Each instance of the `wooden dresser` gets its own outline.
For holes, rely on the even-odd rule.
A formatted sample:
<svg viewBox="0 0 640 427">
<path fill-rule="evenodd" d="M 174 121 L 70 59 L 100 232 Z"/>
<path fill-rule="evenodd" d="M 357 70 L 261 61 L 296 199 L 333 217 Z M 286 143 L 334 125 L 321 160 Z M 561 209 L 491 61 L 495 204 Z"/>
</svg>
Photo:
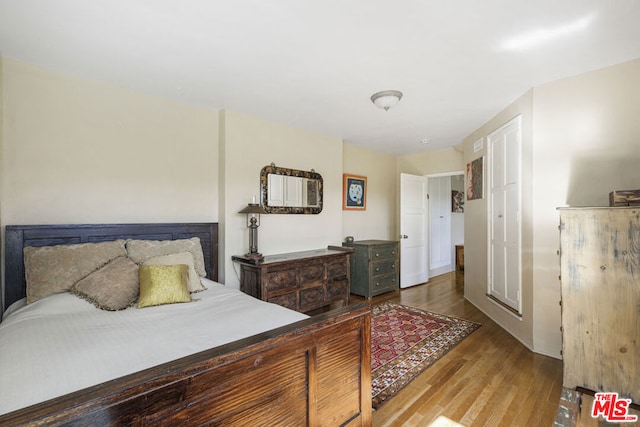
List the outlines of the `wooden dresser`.
<svg viewBox="0 0 640 427">
<path fill-rule="evenodd" d="M 629 398 L 640 404 L 640 207 L 612 208 L 560 208 L 561 274 L 563 349 L 563 385 L 568 388 L 580 387 L 597 392 L 618 392 L 621 398 Z"/>
<path fill-rule="evenodd" d="M 347 306 L 349 302 L 349 287 L 350 271 L 349 256 L 353 251 L 345 248 L 335 247 L 330 248 L 265 256 L 263 260 L 259 262 L 242 256 L 233 256 L 232 260 L 241 264 L 240 290 L 257 298 L 280 305 L 301 312 L 306 312 L 329 305 L 335 302 L 340 302 Z"/>
<path fill-rule="evenodd" d="M 368 299 L 376 295 L 399 289 L 399 255 L 398 242 L 394 241 L 378 240 L 362 240 L 349 243 L 345 242 L 343 246 L 355 249 L 355 253 L 351 257 L 351 293 L 362 296 Z"/>
</svg>

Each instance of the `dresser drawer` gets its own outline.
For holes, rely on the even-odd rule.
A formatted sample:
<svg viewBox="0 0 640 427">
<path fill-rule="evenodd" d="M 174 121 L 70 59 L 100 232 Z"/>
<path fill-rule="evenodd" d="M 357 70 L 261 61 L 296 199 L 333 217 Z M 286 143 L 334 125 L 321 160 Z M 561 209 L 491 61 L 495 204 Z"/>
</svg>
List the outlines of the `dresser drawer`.
<svg viewBox="0 0 640 427">
<path fill-rule="evenodd" d="M 393 259 L 398 259 L 398 253 L 397 244 L 391 245 L 378 245 L 371 248 L 371 253 L 370 255 L 372 263 L 378 260 Z"/>
<path fill-rule="evenodd" d="M 342 260 L 333 262 L 327 264 L 327 280 L 341 279 L 345 279 L 347 276 L 348 268 L 348 264 L 346 260 Z"/>
<path fill-rule="evenodd" d="M 325 305 L 325 295 L 324 286 L 316 286 L 311 288 L 300 290 L 299 294 L 300 300 L 299 302 L 301 311 L 308 311 Z"/>
<path fill-rule="evenodd" d="M 398 287 L 398 275 L 394 273 L 389 275 L 376 277 L 372 279 L 372 294 L 375 295 L 397 289 Z"/>
<path fill-rule="evenodd" d="M 345 279 L 341 280 L 329 281 L 327 284 L 327 297 L 333 301 L 334 300 L 344 299 L 344 296 L 349 294 L 349 280 Z"/>
<path fill-rule="evenodd" d="M 373 277 L 390 274 L 391 273 L 395 273 L 397 270 L 397 262 L 394 258 L 393 260 L 375 262 L 371 264 L 371 276 Z"/>
<path fill-rule="evenodd" d="M 324 278 L 324 269 L 325 267 L 323 263 L 309 263 L 304 266 L 304 268 L 299 268 L 300 280 L 299 286 L 302 286 L 313 283 L 322 281 Z"/>
<path fill-rule="evenodd" d="M 265 275 L 265 280 L 264 285 L 267 292 L 270 292 L 294 288 L 297 286 L 296 274 L 296 269 L 289 269 L 285 270 L 268 271 Z"/>
<path fill-rule="evenodd" d="M 297 306 L 296 295 L 295 293 L 291 293 L 273 297 L 267 299 L 268 302 L 276 304 L 296 311 Z"/>
</svg>

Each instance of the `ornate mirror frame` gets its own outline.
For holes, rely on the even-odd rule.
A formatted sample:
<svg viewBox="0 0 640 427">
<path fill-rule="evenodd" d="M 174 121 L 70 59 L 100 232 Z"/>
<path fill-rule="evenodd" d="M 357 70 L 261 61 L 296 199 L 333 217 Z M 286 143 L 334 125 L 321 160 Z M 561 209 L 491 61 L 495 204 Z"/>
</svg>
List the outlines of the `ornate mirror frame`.
<svg viewBox="0 0 640 427">
<path fill-rule="evenodd" d="M 278 167 L 273 164 L 263 167 L 260 173 L 261 199 L 261 203 L 266 212 L 270 214 L 319 214 L 323 208 L 323 179 L 321 175 L 313 170 L 307 171 Z M 303 207 L 285 206 L 268 206 L 267 202 L 269 199 L 268 178 L 268 174 L 272 174 L 297 177 L 310 179 L 314 179 L 318 181 L 318 206 Z"/>
</svg>

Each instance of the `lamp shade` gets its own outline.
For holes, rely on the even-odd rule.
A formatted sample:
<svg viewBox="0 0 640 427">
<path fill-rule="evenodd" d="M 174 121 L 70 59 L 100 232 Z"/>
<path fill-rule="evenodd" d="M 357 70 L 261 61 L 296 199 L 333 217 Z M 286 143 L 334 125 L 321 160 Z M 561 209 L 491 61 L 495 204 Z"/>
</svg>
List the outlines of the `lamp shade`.
<svg viewBox="0 0 640 427">
<path fill-rule="evenodd" d="M 385 91 L 377 92 L 371 96 L 371 100 L 377 107 L 382 109 L 387 110 L 399 102 L 403 95 L 402 92 L 395 90 L 387 90 Z"/>
<path fill-rule="evenodd" d="M 251 203 L 248 204 L 248 205 L 238 212 L 238 213 L 247 214 L 267 214 L 266 210 L 259 204 Z"/>
</svg>

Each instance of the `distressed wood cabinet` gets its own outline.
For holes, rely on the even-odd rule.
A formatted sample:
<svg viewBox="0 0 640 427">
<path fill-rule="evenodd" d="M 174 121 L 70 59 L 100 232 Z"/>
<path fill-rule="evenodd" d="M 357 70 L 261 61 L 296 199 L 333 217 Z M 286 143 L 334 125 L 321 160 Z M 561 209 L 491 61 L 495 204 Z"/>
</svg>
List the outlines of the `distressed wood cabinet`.
<svg viewBox="0 0 640 427">
<path fill-rule="evenodd" d="M 342 302 L 343 306 L 349 304 L 349 290 L 350 270 L 349 257 L 352 251 L 342 248 L 328 247 L 330 248 L 266 256 L 260 262 L 240 256 L 232 256 L 233 261 L 240 263 L 241 270 L 240 287 L 242 291 L 262 300 L 278 304 L 297 311 L 306 312 L 329 305 L 335 302 Z"/>
<path fill-rule="evenodd" d="M 398 242 L 394 241 L 380 240 L 361 240 L 348 243 L 343 243 L 343 246 L 355 249 L 355 253 L 351 257 L 351 293 L 362 296 L 368 299 L 374 296 L 387 292 L 394 291 L 399 289 L 399 255 Z"/>
<path fill-rule="evenodd" d="M 630 398 L 636 403 L 640 402 L 640 207 L 616 208 L 560 208 L 561 271 L 563 350 L 563 385 L 569 388 L 582 387 L 593 391 L 618 392 L 621 397 Z"/>
</svg>

